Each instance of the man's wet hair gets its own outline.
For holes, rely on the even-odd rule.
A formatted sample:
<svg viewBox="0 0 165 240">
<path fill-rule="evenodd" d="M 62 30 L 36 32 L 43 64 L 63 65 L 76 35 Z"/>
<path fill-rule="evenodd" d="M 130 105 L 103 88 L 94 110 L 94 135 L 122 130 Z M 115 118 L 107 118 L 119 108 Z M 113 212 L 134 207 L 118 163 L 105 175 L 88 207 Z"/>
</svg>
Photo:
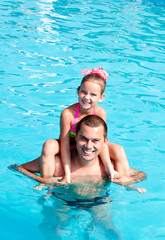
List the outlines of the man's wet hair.
<svg viewBox="0 0 165 240">
<path fill-rule="evenodd" d="M 87 116 L 80 120 L 80 121 L 77 126 L 76 132 L 76 136 L 77 135 L 81 128 L 81 126 L 83 123 L 88 126 L 93 128 L 103 126 L 104 132 L 104 140 L 107 136 L 107 126 L 104 120 L 98 116 L 96 115 L 87 115 Z"/>
</svg>

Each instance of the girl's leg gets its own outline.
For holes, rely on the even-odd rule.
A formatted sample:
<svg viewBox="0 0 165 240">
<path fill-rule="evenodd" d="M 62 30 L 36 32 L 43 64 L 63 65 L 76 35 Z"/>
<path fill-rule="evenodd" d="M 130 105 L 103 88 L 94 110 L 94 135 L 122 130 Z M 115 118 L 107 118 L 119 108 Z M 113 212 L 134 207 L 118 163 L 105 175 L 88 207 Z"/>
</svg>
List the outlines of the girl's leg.
<svg viewBox="0 0 165 240">
<path fill-rule="evenodd" d="M 55 167 L 55 155 L 57 155 L 60 151 L 60 149 L 59 140 L 51 139 L 45 142 L 42 149 L 42 154 L 40 158 L 40 173 L 42 177 L 44 177 L 48 178 L 53 176 L 54 175 Z"/>
<path fill-rule="evenodd" d="M 119 145 L 112 143 L 108 142 L 108 146 L 110 155 L 110 157 L 114 162 L 114 168 L 118 173 L 122 175 L 126 175 L 129 176 L 130 174 L 130 169 L 128 161 L 123 147 Z"/>
</svg>

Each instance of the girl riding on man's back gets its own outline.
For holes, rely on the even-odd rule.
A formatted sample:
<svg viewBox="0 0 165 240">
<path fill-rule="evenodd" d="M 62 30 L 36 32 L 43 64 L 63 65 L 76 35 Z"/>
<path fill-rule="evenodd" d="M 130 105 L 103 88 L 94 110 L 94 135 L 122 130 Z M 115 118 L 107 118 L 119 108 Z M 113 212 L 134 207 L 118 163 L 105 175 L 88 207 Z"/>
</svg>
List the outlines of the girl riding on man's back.
<svg viewBox="0 0 165 240">
<path fill-rule="evenodd" d="M 44 143 L 40 160 L 40 170 L 41 176 L 46 177 L 52 177 L 54 174 L 53 170 L 55 162 L 53 157 L 60 152 L 61 157 L 65 174 L 63 180 L 70 184 L 71 180 L 71 150 L 76 149 L 75 136 L 77 123 L 83 118 L 88 115 L 97 115 L 106 121 L 106 114 L 105 110 L 101 107 L 97 105 L 97 103 L 103 101 L 104 97 L 105 97 L 104 92 L 106 85 L 106 81 L 109 75 L 101 68 L 99 67 L 92 70 L 88 69 L 84 69 L 81 74 L 85 76 L 77 90 L 78 98 L 78 102 L 68 107 L 62 111 L 60 121 L 60 140 L 54 139 L 49 140 Z M 104 147 L 100 154 L 100 157 L 105 167 L 106 171 L 113 182 L 116 175 L 116 171 L 122 175 L 129 175 L 129 165 L 123 148 L 119 145 L 113 143 L 107 142 Z M 84 154 L 89 154 L 88 151 L 84 150 Z"/>
</svg>

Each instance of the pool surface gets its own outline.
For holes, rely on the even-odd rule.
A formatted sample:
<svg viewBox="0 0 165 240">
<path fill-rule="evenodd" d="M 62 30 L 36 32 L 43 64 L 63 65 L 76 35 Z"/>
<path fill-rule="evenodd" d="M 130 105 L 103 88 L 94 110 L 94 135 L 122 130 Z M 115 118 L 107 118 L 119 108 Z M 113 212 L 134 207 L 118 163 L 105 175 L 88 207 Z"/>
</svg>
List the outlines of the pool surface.
<svg viewBox="0 0 165 240">
<path fill-rule="evenodd" d="M 0 193 L 0 213 L 1 217 L 0 230 L 0 239 L 31 240 L 74 239 L 85 240 L 108 239 L 119 240 L 165 240 L 165 222 L 164 218 L 165 204 L 165 101 L 165 0 L 114 0 L 110 1 L 50 0 L 40 0 L 36 1 L 28 0 L 1 0 L 0 5 L 0 107 L 1 111 L 0 124 L 0 178 L 1 182 Z M 120 144 L 124 147 L 131 167 L 147 172 L 147 180 L 134 185 L 148 189 L 146 194 L 142 194 L 127 190 L 123 187 L 112 183 L 101 187 L 83 186 L 72 186 L 50 188 L 46 187 L 40 192 L 32 188 L 38 183 L 29 178 L 16 172 L 9 170 L 8 166 L 15 163 L 20 164 L 33 159 L 40 155 L 43 143 L 49 138 L 59 138 L 59 120 L 61 111 L 69 105 L 78 101 L 76 92 L 81 80 L 81 70 L 85 68 L 92 68 L 102 66 L 109 74 L 104 100 L 100 105 L 106 109 L 108 118 L 108 133 L 109 141 Z M 92 192 L 97 192 L 96 196 L 88 199 L 74 195 L 79 187 L 82 192 L 90 187 Z"/>
</svg>

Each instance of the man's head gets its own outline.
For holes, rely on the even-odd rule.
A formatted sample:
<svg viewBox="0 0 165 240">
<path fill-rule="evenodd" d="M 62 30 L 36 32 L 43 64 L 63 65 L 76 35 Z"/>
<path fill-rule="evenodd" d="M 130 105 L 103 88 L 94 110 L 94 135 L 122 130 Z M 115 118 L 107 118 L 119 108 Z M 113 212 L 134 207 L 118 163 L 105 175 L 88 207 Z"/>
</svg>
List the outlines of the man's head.
<svg viewBox="0 0 165 240">
<path fill-rule="evenodd" d="M 97 158 L 107 140 L 107 128 L 106 124 L 103 119 L 95 115 L 88 115 L 79 122 L 77 128 L 76 135 L 77 149 L 80 158 L 84 164 L 88 164 L 93 160 Z"/>
<path fill-rule="evenodd" d="M 82 124 L 84 124 L 92 128 L 94 128 L 102 126 L 103 128 L 103 134 L 104 138 L 107 138 L 107 126 L 104 120 L 98 116 L 96 115 L 88 115 L 82 119 L 81 120 L 78 124 L 76 130 L 76 136 L 80 130 Z"/>
</svg>

